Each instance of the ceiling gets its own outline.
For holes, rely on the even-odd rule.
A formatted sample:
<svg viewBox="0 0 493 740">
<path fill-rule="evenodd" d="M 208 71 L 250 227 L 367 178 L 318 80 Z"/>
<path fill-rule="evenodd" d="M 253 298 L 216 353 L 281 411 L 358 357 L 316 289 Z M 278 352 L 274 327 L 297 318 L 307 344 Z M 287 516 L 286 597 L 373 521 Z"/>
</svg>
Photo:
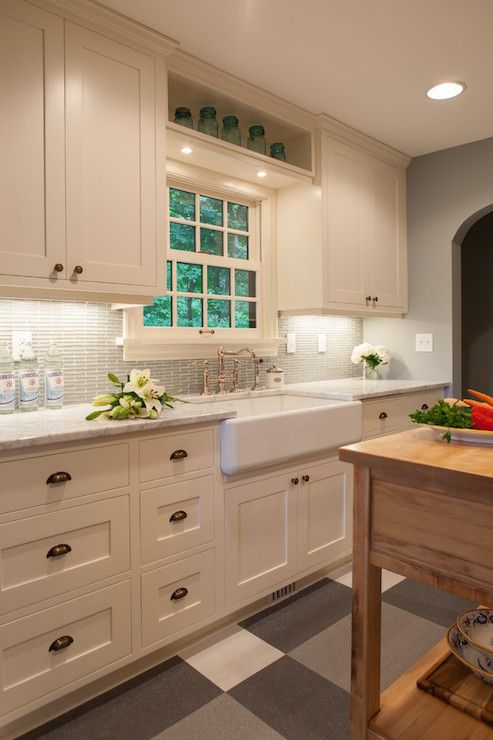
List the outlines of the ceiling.
<svg viewBox="0 0 493 740">
<path fill-rule="evenodd" d="M 493 136 L 493 45 L 491 38 L 493 23 L 493 0 L 302 0 L 184 0 L 101 0 L 104 4 L 179 41 L 181 49 L 243 79 L 315 113 L 324 112 L 412 156 L 418 155 Z M 430 101 L 424 94 L 428 87 L 443 80 L 464 80 L 468 87 L 463 95 L 447 101 Z"/>
</svg>

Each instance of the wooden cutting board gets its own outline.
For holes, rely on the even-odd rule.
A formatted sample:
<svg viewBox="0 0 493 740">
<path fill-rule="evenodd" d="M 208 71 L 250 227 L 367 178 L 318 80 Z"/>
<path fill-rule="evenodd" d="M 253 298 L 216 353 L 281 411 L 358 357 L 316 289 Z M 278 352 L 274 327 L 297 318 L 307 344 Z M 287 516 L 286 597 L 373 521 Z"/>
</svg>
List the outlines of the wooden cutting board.
<svg viewBox="0 0 493 740">
<path fill-rule="evenodd" d="M 493 687 L 477 677 L 450 652 L 441 663 L 417 681 L 418 687 L 472 716 L 488 724 L 493 726 Z"/>
</svg>

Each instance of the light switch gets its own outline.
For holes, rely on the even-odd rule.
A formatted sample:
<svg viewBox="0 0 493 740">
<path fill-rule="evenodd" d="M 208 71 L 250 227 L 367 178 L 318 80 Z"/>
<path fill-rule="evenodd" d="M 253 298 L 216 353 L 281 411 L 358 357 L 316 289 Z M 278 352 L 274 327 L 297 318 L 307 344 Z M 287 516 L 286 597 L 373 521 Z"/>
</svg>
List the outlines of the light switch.
<svg viewBox="0 0 493 740">
<path fill-rule="evenodd" d="M 416 334 L 416 352 L 433 352 L 433 334 Z"/>
<path fill-rule="evenodd" d="M 325 353 L 326 351 L 326 335 L 324 334 L 318 334 L 318 352 L 321 353 Z"/>
<path fill-rule="evenodd" d="M 24 342 L 28 342 L 32 341 L 32 331 L 12 331 L 12 352 L 13 358 L 16 362 L 20 360 L 20 355 L 21 347 Z"/>
<path fill-rule="evenodd" d="M 288 332 L 287 335 L 287 353 L 291 354 L 296 352 L 296 334 L 293 332 Z"/>
</svg>

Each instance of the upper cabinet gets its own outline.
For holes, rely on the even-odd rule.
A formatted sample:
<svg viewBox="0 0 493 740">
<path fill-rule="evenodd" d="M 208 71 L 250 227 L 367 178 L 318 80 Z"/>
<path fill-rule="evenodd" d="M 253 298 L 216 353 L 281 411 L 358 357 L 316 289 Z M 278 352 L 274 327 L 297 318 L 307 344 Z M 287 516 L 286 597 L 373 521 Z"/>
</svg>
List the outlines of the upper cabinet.
<svg viewBox="0 0 493 740">
<path fill-rule="evenodd" d="M 322 133 L 319 142 L 320 186 L 296 186 L 281 191 L 278 196 L 278 235 L 279 309 L 286 312 L 319 312 L 359 315 L 403 314 L 407 309 L 407 281 L 405 169 L 389 163 L 357 147 L 342 143 Z"/>
<path fill-rule="evenodd" d="M 75 2 L 65 18 L 20 0 L 0 0 L 0 103 L 3 111 L 0 132 L 0 294 L 143 302 L 163 290 L 166 229 L 166 196 L 165 181 L 166 81 L 164 57 L 175 44 L 91 4 Z M 83 21 L 77 24 L 79 7 Z"/>
</svg>

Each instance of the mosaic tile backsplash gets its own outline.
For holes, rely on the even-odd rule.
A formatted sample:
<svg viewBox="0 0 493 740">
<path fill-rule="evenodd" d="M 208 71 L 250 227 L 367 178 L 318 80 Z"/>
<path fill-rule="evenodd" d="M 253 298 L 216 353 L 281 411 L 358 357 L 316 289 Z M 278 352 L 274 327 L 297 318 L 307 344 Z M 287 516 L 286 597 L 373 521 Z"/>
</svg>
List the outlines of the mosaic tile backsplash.
<svg viewBox="0 0 493 740">
<path fill-rule="evenodd" d="M 121 376 L 140 363 L 123 361 L 123 349 L 115 343 L 116 338 L 122 336 L 122 311 L 112 310 L 109 305 L 94 303 L 0 299 L 0 340 L 12 341 L 12 330 L 28 330 L 32 331 L 33 345 L 42 369 L 50 338 L 58 341 L 63 348 L 65 381 L 65 403 L 89 402 L 93 396 L 107 389 L 106 375 L 109 370 Z M 266 368 L 274 361 L 284 369 L 286 383 L 360 376 L 362 368 L 351 364 L 350 357 L 352 348 L 363 341 L 363 320 L 341 317 L 304 316 L 279 318 L 278 335 L 285 338 L 287 331 L 296 332 L 296 354 L 286 354 L 286 344 L 280 344 L 278 358 L 264 358 L 261 373 L 261 381 Z M 201 368 L 192 365 L 190 360 L 142 362 L 142 366 L 151 367 L 154 377 L 162 380 L 168 392 L 187 394 L 199 393 L 202 389 Z M 242 388 L 253 384 L 250 363 L 246 362 L 241 381 Z M 321 332 L 327 336 L 327 349 L 325 353 L 318 353 L 318 336 Z M 211 361 L 211 373 L 216 374 L 216 368 Z"/>
</svg>

